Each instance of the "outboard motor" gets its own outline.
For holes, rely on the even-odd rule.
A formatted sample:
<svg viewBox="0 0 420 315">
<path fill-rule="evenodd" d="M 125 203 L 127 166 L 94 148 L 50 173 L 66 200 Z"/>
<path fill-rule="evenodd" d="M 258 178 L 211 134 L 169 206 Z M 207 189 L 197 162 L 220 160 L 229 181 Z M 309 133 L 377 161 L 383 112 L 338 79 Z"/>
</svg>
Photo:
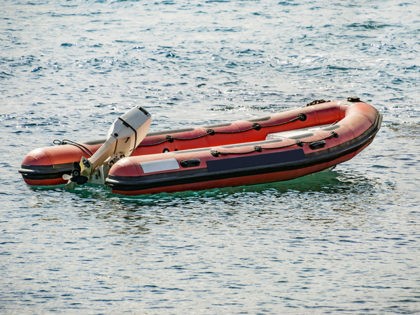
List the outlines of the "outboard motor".
<svg viewBox="0 0 420 315">
<path fill-rule="evenodd" d="M 70 182 L 81 184 L 88 182 L 101 183 L 103 184 L 110 168 L 115 162 L 124 157 L 129 157 L 145 137 L 149 129 L 151 121 L 151 116 L 146 110 L 141 107 L 135 107 L 115 120 L 108 132 L 106 142 L 89 158 L 82 157 L 80 163 L 75 162 L 74 167 L 71 175 L 64 178 Z"/>
</svg>

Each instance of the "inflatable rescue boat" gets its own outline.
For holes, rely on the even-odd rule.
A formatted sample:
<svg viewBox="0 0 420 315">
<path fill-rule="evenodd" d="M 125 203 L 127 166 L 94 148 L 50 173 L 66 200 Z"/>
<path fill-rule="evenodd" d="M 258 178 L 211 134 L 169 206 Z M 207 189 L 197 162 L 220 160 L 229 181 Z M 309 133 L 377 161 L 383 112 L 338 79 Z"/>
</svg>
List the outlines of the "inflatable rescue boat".
<svg viewBox="0 0 420 315">
<path fill-rule="evenodd" d="M 36 149 L 26 154 L 19 171 L 28 185 L 50 186 L 48 185 L 97 183 L 109 186 L 113 193 L 131 195 L 206 189 L 218 187 L 246 185 L 288 180 L 324 170 L 351 159 L 372 142 L 381 125 L 381 115 L 374 107 L 355 98 L 349 98 L 344 101 L 314 101 L 307 106 L 280 113 L 275 113 L 263 118 L 233 122 L 219 125 L 151 133 L 147 134 L 151 116 L 144 108 L 137 107 L 117 119 L 111 129 L 106 140 L 82 143 L 65 140 L 55 142 L 55 146 Z"/>
</svg>

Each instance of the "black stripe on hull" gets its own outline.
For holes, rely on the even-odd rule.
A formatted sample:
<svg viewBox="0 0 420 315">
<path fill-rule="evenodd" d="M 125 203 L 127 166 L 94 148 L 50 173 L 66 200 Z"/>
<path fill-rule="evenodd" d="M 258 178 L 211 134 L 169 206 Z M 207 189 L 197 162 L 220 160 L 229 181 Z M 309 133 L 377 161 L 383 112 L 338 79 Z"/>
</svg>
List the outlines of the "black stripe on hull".
<svg viewBox="0 0 420 315">
<path fill-rule="evenodd" d="M 60 164 L 48 166 L 38 166 L 22 165 L 18 171 L 24 179 L 35 180 L 59 179 L 65 174 L 71 174 L 73 167 L 73 163 L 67 163 L 65 164 Z"/>
</svg>

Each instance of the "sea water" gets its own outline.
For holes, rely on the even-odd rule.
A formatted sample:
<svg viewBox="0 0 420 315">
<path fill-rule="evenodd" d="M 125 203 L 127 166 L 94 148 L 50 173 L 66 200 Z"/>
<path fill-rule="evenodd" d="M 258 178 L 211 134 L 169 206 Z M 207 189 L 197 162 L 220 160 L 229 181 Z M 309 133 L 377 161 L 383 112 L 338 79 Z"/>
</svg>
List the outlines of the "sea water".
<svg viewBox="0 0 420 315">
<path fill-rule="evenodd" d="M 0 133 L 2 148 L 0 155 L 0 314 L 80 313 L 87 314 L 397 314 L 420 313 L 419 192 L 419 8 L 416 0 L 292 1 L 225 0 L 103 1 L 2 0 L 0 7 Z M 383 124 L 373 143 L 358 156 L 333 170 L 282 183 L 130 198 L 113 195 L 106 189 L 94 186 L 79 187 L 73 191 L 62 189 L 32 189 L 26 186 L 18 172 L 23 156 L 32 149 L 50 145 L 54 139 L 82 141 L 103 138 L 114 119 L 136 105 L 144 106 L 153 116 L 152 131 L 222 123 L 238 119 L 251 119 L 302 106 L 315 99 L 343 99 L 355 95 L 375 106 L 383 115 Z"/>
</svg>

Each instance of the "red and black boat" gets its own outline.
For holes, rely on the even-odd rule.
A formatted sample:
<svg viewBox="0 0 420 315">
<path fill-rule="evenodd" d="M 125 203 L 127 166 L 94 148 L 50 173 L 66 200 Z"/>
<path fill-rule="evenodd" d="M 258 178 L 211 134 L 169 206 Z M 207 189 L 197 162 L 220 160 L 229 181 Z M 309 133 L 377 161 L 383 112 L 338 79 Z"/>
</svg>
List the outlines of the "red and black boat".
<svg viewBox="0 0 420 315">
<path fill-rule="evenodd" d="M 381 115 L 374 107 L 355 98 L 349 98 L 345 101 L 314 101 L 308 106 L 270 115 L 263 118 L 233 122 L 220 125 L 152 133 L 147 134 L 140 144 L 132 148 L 130 155 L 109 163 L 106 171 L 102 172 L 103 183 L 111 188 L 114 193 L 130 195 L 205 189 L 219 187 L 245 185 L 287 180 L 324 170 L 351 159 L 372 142 L 381 125 Z M 23 160 L 20 172 L 28 185 L 54 185 L 66 183 L 80 160 L 92 157 L 105 141 L 92 142 L 82 144 L 63 140 L 60 145 L 32 150 Z M 89 173 L 87 181 L 94 181 L 93 177 L 99 174 Z"/>
</svg>

